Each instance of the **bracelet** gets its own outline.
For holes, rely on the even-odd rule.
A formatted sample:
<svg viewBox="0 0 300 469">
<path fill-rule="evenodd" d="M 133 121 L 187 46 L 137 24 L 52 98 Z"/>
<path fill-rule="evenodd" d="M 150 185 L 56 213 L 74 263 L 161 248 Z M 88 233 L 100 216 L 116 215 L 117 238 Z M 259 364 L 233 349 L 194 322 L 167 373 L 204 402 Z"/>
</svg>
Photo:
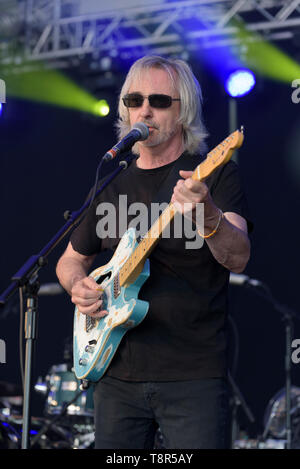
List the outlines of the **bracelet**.
<svg viewBox="0 0 300 469">
<path fill-rule="evenodd" d="M 198 229 L 198 233 L 202 238 L 206 239 L 212 237 L 217 231 L 220 225 L 221 221 L 224 216 L 223 212 L 219 208 L 219 218 L 216 226 L 212 232 L 207 235 L 202 234 Z"/>
</svg>

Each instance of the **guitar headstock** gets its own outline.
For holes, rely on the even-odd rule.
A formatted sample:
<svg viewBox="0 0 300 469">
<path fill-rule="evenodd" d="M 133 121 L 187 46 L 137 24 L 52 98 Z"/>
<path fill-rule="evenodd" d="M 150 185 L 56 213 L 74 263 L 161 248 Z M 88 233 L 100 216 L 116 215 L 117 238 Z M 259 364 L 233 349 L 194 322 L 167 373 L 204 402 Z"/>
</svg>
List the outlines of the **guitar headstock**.
<svg viewBox="0 0 300 469">
<path fill-rule="evenodd" d="M 230 160 L 233 153 L 235 149 L 240 148 L 244 140 L 243 127 L 241 127 L 241 130 L 237 130 L 231 134 L 216 147 L 212 151 L 208 153 L 206 159 L 197 167 L 192 176 L 192 179 L 203 180 L 207 177 L 216 169 L 220 166 L 226 163 Z"/>
</svg>

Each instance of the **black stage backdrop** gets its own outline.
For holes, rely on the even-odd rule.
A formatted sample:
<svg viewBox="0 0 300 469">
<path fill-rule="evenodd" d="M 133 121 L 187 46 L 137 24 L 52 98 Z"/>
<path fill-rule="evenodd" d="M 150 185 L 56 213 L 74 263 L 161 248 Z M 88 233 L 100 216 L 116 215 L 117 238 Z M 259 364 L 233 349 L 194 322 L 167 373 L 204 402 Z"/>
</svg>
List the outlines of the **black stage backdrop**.
<svg viewBox="0 0 300 469">
<path fill-rule="evenodd" d="M 30 255 L 37 253 L 64 223 L 63 214 L 66 209 L 74 210 L 79 208 L 94 180 L 98 160 L 116 141 L 112 117 L 97 122 L 84 118 L 81 113 L 21 100 L 9 99 L 0 121 L 1 209 L 1 254 L 0 291 L 8 286 L 10 278 Z M 300 313 L 299 288 L 299 260 L 300 166 L 298 162 L 300 153 L 300 106 L 291 101 L 292 87 L 263 80 L 252 93 L 238 101 L 238 125 L 245 125 L 245 142 L 239 153 L 239 164 L 255 227 L 252 236 L 252 256 L 245 274 L 265 282 L 279 301 Z M 285 338 L 284 325 L 280 316 L 267 301 L 257 296 L 254 290 L 230 286 L 231 340 L 230 353 L 235 381 L 256 419 L 256 424 L 249 426 L 243 412 L 240 412 L 240 424 L 254 436 L 262 431 L 264 412 L 271 397 L 284 386 L 284 360 Z M 45 376 L 52 365 L 64 363 L 64 352 L 72 337 L 73 307 L 66 293 L 58 296 L 40 297 L 39 304 L 38 337 L 35 353 L 33 381 Z M 0 338 L 6 342 L 6 364 L 0 364 L 1 380 L 20 385 L 19 348 L 19 321 L 18 298 L 17 293 L 0 313 Z M 205 122 L 210 134 L 208 143 L 210 150 L 228 135 L 228 98 L 212 77 L 200 78 L 203 84 Z M 40 271 L 40 283 L 56 282 L 55 265 L 66 245 L 66 240 L 49 257 L 49 265 Z M 41 415 L 45 399 L 34 392 L 33 415 Z M 300 386 L 300 364 L 293 364 L 292 379 L 294 385 Z M 294 338 L 300 338 L 299 320 L 294 323 Z"/>
</svg>

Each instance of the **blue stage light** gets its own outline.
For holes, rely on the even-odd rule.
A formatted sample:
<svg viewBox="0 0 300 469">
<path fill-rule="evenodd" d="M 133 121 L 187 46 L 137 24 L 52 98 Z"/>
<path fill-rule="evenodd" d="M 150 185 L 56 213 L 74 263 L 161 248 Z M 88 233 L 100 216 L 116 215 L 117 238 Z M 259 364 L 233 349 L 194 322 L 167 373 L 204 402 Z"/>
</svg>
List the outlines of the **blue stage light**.
<svg viewBox="0 0 300 469">
<path fill-rule="evenodd" d="M 1 116 L 3 108 L 3 104 L 1 102 L 0 104 L 0 116 Z"/>
<path fill-rule="evenodd" d="M 228 94 L 233 97 L 239 97 L 243 96 L 251 91 L 255 84 L 255 77 L 253 73 L 249 70 L 244 69 L 240 69 L 230 74 L 225 83 L 225 88 Z"/>
</svg>

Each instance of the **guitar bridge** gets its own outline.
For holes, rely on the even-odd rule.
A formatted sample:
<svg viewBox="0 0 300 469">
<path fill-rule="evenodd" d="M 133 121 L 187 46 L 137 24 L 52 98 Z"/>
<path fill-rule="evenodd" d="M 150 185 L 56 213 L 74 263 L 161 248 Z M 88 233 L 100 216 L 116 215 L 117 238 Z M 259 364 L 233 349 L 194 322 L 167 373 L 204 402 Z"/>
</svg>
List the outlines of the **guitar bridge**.
<svg viewBox="0 0 300 469">
<path fill-rule="evenodd" d="M 113 289 L 114 291 L 114 297 L 115 299 L 119 296 L 120 292 L 120 290 L 119 275 L 118 273 L 114 279 Z"/>
</svg>

